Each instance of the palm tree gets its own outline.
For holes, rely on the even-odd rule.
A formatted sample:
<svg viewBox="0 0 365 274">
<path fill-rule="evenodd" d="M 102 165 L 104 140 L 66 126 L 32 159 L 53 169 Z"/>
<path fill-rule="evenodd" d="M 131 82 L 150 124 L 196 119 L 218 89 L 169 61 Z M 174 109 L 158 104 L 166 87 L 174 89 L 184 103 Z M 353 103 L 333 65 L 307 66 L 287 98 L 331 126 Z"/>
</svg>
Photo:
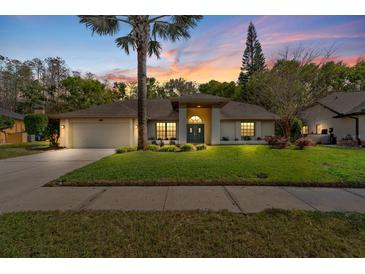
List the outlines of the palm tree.
<svg viewBox="0 0 365 274">
<path fill-rule="evenodd" d="M 121 25 L 127 25 L 130 30 L 128 34 L 124 36 L 115 39 L 115 44 L 129 54 L 130 48 L 137 51 L 138 73 L 137 72 L 138 84 L 138 150 L 146 149 L 147 143 L 147 120 L 146 116 L 147 70 L 147 56 L 155 55 L 158 59 L 160 57 L 161 45 L 157 39 L 168 40 L 174 42 L 182 38 L 190 38 L 189 30 L 197 25 L 197 22 L 202 19 L 202 16 L 179 16 L 167 15 L 157 16 L 139 15 L 137 16 L 80 16 L 80 23 L 85 24 L 87 28 L 91 29 L 92 33 L 96 33 L 100 35 L 114 35 L 119 32 Z"/>
</svg>

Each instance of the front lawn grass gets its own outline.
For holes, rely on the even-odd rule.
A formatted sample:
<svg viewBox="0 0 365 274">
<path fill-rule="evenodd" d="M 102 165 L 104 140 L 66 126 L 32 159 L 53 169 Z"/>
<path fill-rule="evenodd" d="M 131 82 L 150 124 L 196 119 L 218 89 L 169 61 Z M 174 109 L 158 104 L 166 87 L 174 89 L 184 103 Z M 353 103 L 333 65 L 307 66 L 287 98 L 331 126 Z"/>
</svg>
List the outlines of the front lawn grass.
<svg viewBox="0 0 365 274">
<path fill-rule="evenodd" d="M 49 144 L 49 142 L 47 141 L 37 141 L 35 142 L 31 142 L 16 144 L 12 144 L 0 145 L 0 159 L 3 159 L 15 157 L 28 155 L 43 152 L 40 150 L 33 150 L 29 149 L 32 147 L 39 146 L 45 146 Z"/>
<path fill-rule="evenodd" d="M 172 212 L 129 212 L 107 211 L 87 211 L 11 213 L 0 215 L 0 257 L 365 257 L 365 214 L 324 213 L 314 212 L 272 210 L 256 214 L 241 214 L 225 212 L 178 211 Z"/>
<path fill-rule="evenodd" d="M 360 150 L 319 146 L 306 148 L 302 151 L 292 147 L 284 149 L 273 149 L 265 145 L 243 145 L 241 146 L 211 146 L 206 151 L 183 152 L 176 153 L 170 152 L 143 152 L 139 151 L 112 155 L 63 176 L 50 184 L 79 186 L 94 185 L 225 185 L 292 185 L 315 186 L 338 186 L 365 187 L 365 150 Z"/>
</svg>

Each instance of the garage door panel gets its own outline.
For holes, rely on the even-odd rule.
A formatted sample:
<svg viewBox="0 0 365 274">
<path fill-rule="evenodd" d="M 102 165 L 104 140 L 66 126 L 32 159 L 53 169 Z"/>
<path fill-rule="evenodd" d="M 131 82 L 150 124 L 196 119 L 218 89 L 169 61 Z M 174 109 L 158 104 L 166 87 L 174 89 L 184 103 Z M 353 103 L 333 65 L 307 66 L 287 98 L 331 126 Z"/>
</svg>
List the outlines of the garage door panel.
<svg viewBox="0 0 365 274">
<path fill-rule="evenodd" d="M 129 134 L 130 136 L 129 123 L 127 122 L 105 123 L 100 122 L 100 123 L 73 123 L 72 137 L 73 147 L 76 148 L 115 148 L 119 146 L 130 146 L 130 141 Z"/>
</svg>

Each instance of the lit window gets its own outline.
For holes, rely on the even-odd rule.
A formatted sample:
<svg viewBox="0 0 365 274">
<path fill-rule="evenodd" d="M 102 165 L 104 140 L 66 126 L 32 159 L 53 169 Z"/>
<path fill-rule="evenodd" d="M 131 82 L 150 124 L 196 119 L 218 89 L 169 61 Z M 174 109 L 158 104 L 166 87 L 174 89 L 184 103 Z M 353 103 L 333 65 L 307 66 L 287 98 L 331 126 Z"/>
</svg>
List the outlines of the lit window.
<svg viewBox="0 0 365 274">
<path fill-rule="evenodd" d="M 255 136 L 255 123 L 253 122 L 241 122 L 241 137 L 251 137 Z"/>
<path fill-rule="evenodd" d="M 157 123 L 156 124 L 156 138 L 159 139 L 176 139 L 176 123 L 172 122 L 159 122 Z"/>
<path fill-rule="evenodd" d="M 304 135 L 307 135 L 309 132 L 309 127 L 307 126 L 303 126 L 302 128 L 302 132 L 300 132 Z"/>
<path fill-rule="evenodd" d="M 316 124 L 316 134 L 320 134 L 321 132 L 321 125 L 320 124 Z"/>
<path fill-rule="evenodd" d="M 176 123 L 166 123 L 166 138 L 170 139 L 172 138 L 176 138 Z"/>
<path fill-rule="evenodd" d="M 198 116 L 192 116 L 189 120 L 188 122 L 192 124 L 200 124 L 202 123 L 202 119 Z"/>
</svg>

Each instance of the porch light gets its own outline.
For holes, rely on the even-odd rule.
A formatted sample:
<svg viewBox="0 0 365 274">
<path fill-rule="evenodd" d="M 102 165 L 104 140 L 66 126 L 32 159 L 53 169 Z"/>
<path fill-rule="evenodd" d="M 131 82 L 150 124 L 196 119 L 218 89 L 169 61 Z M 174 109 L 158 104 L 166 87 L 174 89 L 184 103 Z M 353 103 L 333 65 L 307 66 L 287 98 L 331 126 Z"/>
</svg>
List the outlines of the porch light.
<svg viewBox="0 0 365 274">
<path fill-rule="evenodd" d="M 60 127 L 61 129 L 65 129 L 65 125 L 61 125 Z"/>
<path fill-rule="evenodd" d="M 202 106 L 198 105 L 196 106 L 199 108 Z"/>
</svg>

